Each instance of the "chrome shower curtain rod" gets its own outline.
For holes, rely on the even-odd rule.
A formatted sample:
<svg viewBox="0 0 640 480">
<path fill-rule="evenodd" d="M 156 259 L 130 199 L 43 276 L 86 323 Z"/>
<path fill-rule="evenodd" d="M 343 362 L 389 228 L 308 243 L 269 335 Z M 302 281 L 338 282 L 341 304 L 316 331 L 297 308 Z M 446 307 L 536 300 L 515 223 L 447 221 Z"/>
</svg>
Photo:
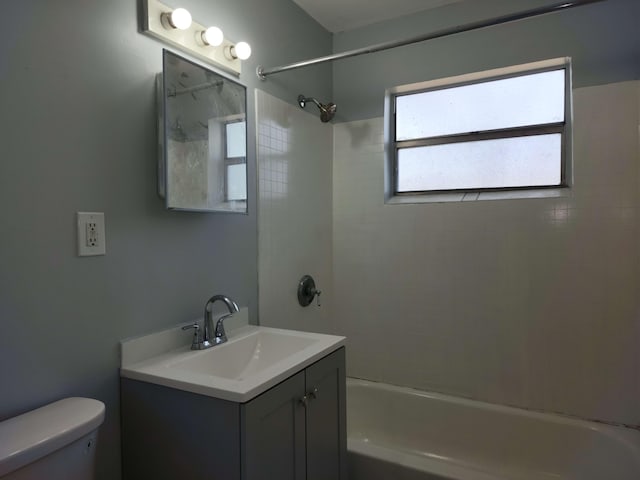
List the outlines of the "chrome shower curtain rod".
<svg viewBox="0 0 640 480">
<path fill-rule="evenodd" d="M 357 56 L 395 48 L 456 34 L 512 22 L 589 4 L 601 2 L 606 0 L 569 0 L 512 14 L 502 16 L 491 19 L 478 21 L 429 33 L 398 41 L 392 41 L 321 57 L 266 69 L 262 66 L 258 66 L 256 73 L 261 80 L 265 80 L 267 76 L 291 70 Z"/>
</svg>

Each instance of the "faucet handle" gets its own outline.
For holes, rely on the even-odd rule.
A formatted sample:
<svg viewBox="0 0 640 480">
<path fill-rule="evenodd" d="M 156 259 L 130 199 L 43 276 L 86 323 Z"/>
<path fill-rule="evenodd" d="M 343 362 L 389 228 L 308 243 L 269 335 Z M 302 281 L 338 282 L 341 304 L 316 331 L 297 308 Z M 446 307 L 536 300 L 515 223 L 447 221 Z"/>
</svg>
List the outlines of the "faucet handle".
<svg viewBox="0 0 640 480">
<path fill-rule="evenodd" d="M 183 326 L 181 329 L 184 331 L 192 329 L 194 330 L 193 340 L 192 341 L 191 350 L 196 350 L 200 349 L 200 335 L 199 333 L 200 327 L 197 323 L 193 323 L 195 324 Z"/>
</svg>

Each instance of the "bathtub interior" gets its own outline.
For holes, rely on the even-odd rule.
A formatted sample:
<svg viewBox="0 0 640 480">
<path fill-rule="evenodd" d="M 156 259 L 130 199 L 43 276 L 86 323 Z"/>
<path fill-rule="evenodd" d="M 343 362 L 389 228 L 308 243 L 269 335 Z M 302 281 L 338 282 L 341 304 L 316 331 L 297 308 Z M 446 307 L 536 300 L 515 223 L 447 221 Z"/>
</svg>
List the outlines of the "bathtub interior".
<svg viewBox="0 0 640 480">
<path fill-rule="evenodd" d="M 347 400 L 349 449 L 352 453 L 391 462 L 394 457 L 411 469 L 430 471 L 443 465 L 469 472 L 470 477 L 460 473 L 456 476 L 443 478 L 475 479 L 478 473 L 488 474 L 488 478 L 522 480 L 546 479 L 589 480 L 608 478 L 623 480 L 640 478 L 640 436 L 639 432 L 559 416 L 540 413 L 358 380 L 349 379 Z"/>
</svg>

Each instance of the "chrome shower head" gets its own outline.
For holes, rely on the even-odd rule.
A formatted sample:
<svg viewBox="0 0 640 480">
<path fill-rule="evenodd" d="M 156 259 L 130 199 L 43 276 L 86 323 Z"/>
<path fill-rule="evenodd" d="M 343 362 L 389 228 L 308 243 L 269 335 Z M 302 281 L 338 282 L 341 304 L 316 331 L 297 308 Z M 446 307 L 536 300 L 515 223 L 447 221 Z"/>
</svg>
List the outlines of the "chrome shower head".
<svg viewBox="0 0 640 480">
<path fill-rule="evenodd" d="M 329 122 L 334 116 L 338 107 L 333 103 L 323 104 L 319 102 L 319 101 L 312 97 L 306 97 L 303 95 L 299 95 L 297 99 L 300 107 L 304 109 L 306 106 L 307 102 L 311 101 L 319 108 L 321 121 L 325 123 Z"/>
</svg>

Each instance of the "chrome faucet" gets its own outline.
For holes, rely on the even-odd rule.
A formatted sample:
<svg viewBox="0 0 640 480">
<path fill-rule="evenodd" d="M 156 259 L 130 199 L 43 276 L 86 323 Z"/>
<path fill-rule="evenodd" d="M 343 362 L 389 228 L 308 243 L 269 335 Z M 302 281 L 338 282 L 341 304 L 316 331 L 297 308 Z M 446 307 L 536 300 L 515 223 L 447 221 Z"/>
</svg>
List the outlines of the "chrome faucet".
<svg viewBox="0 0 640 480">
<path fill-rule="evenodd" d="M 204 325 L 204 341 L 211 341 L 211 331 L 214 330 L 214 336 L 212 340 L 214 345 L 218 345 L 227 341 L 226 333 L 225 333 L 223 321 L 239 311 L 239 309 L 236 303 L 228 297 L 224 295 L 214 295 L 209 299 L 205 305 L 205 309 L 204 314 L 205 318 Z M 211 311 L 211 307 L 218 300 L 222 301 L 227 306 L 229 313 L 220 317 L 215 324 L 215 331 L 213 327 L 213 315 Z"/>
<path fill-rule="evenodd" d="M 204 312 L 204 331 L 200 335 L 200 327 L 197 323 L 182 327 L 183 330 L 191 329 L 195 329 L 193 341 L 191 347 L 192 350 L 200 350 L 209 348 L 227 342 L 226 334 L 223 321 L 239 311 L 237 304 L 231 299 L 224 295 L 214 295 L 206 302 Z M 213 304 L 218 300 L 223 302 L 230 312 L 222 316 L 217 320 L 214 328 L 213 315 L 211 309 Z"/>
</svg>

